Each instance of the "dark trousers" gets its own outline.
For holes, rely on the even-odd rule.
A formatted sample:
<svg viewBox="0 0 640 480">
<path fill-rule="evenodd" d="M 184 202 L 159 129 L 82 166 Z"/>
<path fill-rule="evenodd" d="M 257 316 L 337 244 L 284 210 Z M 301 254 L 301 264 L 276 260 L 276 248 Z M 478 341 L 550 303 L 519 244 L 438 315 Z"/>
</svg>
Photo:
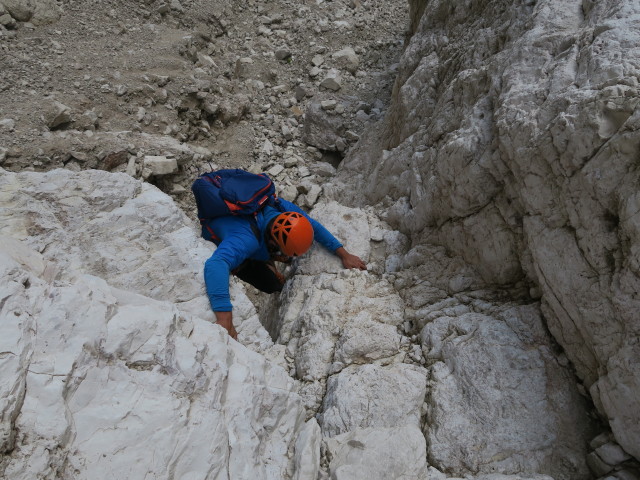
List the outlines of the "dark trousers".
<svg viewBox="0 0 640 480">
<path fill-rule="evenodd" d="M 282 291 L 283 284 L 273 270 L 265 262 L 253 260 L 246 260 L 233 273 L 243 281 L 248 283 L 263 292 L 270 294 Z"/>
</svg>

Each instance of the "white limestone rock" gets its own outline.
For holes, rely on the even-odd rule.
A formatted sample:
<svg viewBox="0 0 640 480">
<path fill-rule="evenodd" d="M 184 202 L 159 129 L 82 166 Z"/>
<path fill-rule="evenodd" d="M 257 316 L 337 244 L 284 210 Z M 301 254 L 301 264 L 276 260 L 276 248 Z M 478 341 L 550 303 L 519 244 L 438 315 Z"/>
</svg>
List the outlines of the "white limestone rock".
<svg viewBox="0 0 640 480">
<path fill-rule="evenodd" d="M 390 284 L 372 277 L 365 273 L 344 270 L 339 274 L 296 275 L 293 280 L 287 283 L 281 297 L 281 306 L 279 312 L 278 343 L 288 344 L 294 358 L 297 376 L 311 381 L 322 379 L 330 373 L 336 346 L 340 342 L 342 359 L 354 359 L 376 356 L 374 345 L 365 341 L 357 343 L 352 342 L 353 333 L 347 327 L 352 318 L 357 315 L 362 321 L 386 324 L 396 327 L 403 322 L 403 302 Z"/>
<path fill-rule="evenodd" d="M 322 436 L 320 428 L 316 420 L 312 417 L 301 430 L 297 438 L 295 445 L 295 455 L 294 459 L 295 463 L 294 474 L 292 480 L 317 480 L 320 467 L 320 453 Z"/>
<path fill-rule="evenodd" d="M 45 252 L 45 257 L 60 266 L 62 278 L 70 281 L 78 271 L 106 278 L 115 286 L 135 291 L 153 298 L 181 302 L 188 301 L 202 295 L 201 265 L 210 253 L 210 247 L 196 237 L 191 223 L 183 212 L 179 210 L 170 198 L 153 186 L 133 179 L 125 174 L 114 174 L 101 171 L 87 171 L 75 173 L 64 170 L 55 170 L 41 174 L 28 172 L 18 174 L 2 171 L 0 178 L 0 191 L 4 200 L 0 208 L 0 233 L 24 240 L 35 250 Z"/>
<path fill-rule="evenodd" d="M 328 90 L 335 91 L 339 91 L 342 87 L 342 78 L 338 70 L 334 69 L 330 69 L 326 74 L 324 78 L 320 83 L 320 86 Z"/>
<path fill-rule="evenodd" d="M 330 163 L 326 162 L 315 162 L 311 167 L 312 171 L 317 175 L 321 177 L 333 177 L 336 173 L 336 169 Z"/>
<path fill-rule="evenodd" d="M 367 129 L 359 141 L 361 147 L 343 161 L 340 176 L 350 183 L 362 178 L 361 188 L 344 194 L 354 200 L 397 202 L 389 211 L 388 222 L 412 238 L 414 245 L 432 243 L 445 246 L 452 255 L 459 255 L 476 269 L 486 285 L 512 285 L 526 278 L 542 296 L 543 311 L 553 335 L 563 347 L 622 448 L 640 460 L 640 353 L 631 340 L 639 335 L 640 286 L 638 212 L 637 136 L 640 129 L 637 74 L 640 53 L 635 47 L 640 39 L 635 20 L 640 13 L 638 2 L 561 2 L 542 0 L 499 11 L 479 22 L 477 12 L 494 5 L 484 0 L 469 8 L 467 4 L 452 4 L 442 8 L 426 8 L 419 2 L 411 2 L 412 37 L 399 63 L 393 99 L 383 123 Z"/>
<path fill-rule="evenodd" d="M 322 411 L 318 418 L 324 436 L 331 437 L 361 428 L 373 427 L 380 428 L 407 426 L 419 427 L 422 408 L 427 390 L 427 370 L 420 367 L 401 363 L 383 367 L 372 364 L 348 367 L 338 374 L 330 377 L 327 384 L 327 392 L 323 402 Z"/>
<path fill-rule="evenodd" d="M 302 140 L 306 143 L 319 149 L 324 150 L 336 151 L 336 143 L 341 137 L 344 129 L 344 121 L 340 116 L 328 114 L 322 107 L 320 103 L 313 103 L 308 106 L 305 115 L 305 119 Z"/>
<path fill-rule="evenodd" d="M 54 129 L 62 127 L 73 121 L 71 108 L 57 101 L 54 101 L 46 107 L 43 116 L 43 120 L 49 129 Z"/>
<path fill-rule="evenodd" d="M 148 178 L 152 176 L 161 176 L 173 174 L 178 171 L 178 166 L 175 158 L 169 158 L 165 156 L 156 156 L 146 155 L 143 160 L 143 178 Z"/>
<path fill-rule="evenodd" d="M 370 316 L 366 311 L 355 315 L 342 330 L 340 338 L 336 343 L 334 361 L 344 365 L 349 365 L 353 363 L 361 364 L 392 357 L 400 351 L 401 337 L 395 326 L 370 320 Z"/>
<path fill-rule="evenodd" d="M 362 209 L 349 208 L 332 201 L 332 202 L 317 204 L 310 215 L 324 226 L 340 241 L 349 252 L 360 257 L 365 263 L 369 260 L 370 250 L 370 239 L 371 235 L 367 216 Z M 300 273 L 311 274 L 329 272 L 337 273 L 344 269 L 339 258 L 315 242 L 312 248 L 300 261 Z"/>
<path fill-rule="evenodd" d="M 87 274 L 108 278 L 111 285 L 153 298 L 183 304 L 193 315 L 215 322 L 205 291 L 202 274 L 205 260 L 213 253 L 214 245 L 199 238 L 195 226 L 170 198 L 152 185 L 134 179 L 123 173 L 117 174 L 91 170 L 75 173 L 65 170 L 55 170 L 44 173 L 23 172 L 18 174 L 0 170 L 0 234 L 23 240 L 33 249 L 44 252 L 44 258 L 60 267 L 59 279 L 73 283 L 79 275 Z M 239 283 L 231 279 L 232 301 L 235 307 L 234 321 L 241 334 L 239 340 L 261 351 L 274 344 L 260 323 L 255 310 Z"/>
<path fill-rule="evenodd" d="M 348 433 L 333 437 L 327 440 L 327 448 L 330 459 L 329 469 L 332 479 L 339 480 L 410 480 L 427 478 L 427 466 L 424 452 L 426 447 L 425 440 L 418 427 L 414 426 L 406 426 L 394 428 L 372 428 L 358 429 Z"/>
<path fill-rule="evenodd" d="M 73 282 L 47 279 L 46 271 L 50 268 L 42 257 L 15 240 L 0 244 L 0 269 L 4 302 L 0 317 L 3 351 L 12 353 L 1 364 L 2 449 L 11 453 L 3 458 L 3 477 L 18 479 L 41 478 L 51 476 L 95 479 L 141 477 L 167 478 L 167 472 L 182 478 L 203 478 L 211 475 L 238 478 L 284 479 L 291 472 L 290 457 L 305 414 L 293 380 L 281 369 L 266 362 L 264 358 L 231 341 L 224 329 L 180 311 L 175 305 L 114 288 L 95 276 L 81 275 Z"/>
<path fill-rule="evenodd" d="M 359 58 L 355 51 L 351 47 L 347 47 L 333 54 L 332 57 L 335 61 L 337 65 L 353 74 L 355 74 L 359 66 Z"/>
<path fill-rule="evenodd" d="M 585 478 L 588 474 L 584 459 L 587 452 L 585 446 L 593 434 L 587 414 L 587 407 L 573 384 L 572 376 L 559 366 L 548 348 L 539 313 L 535 307 L 523 307 L 504 312 L 501 320 L 471 312 L 456 318 L 442 317 L 426 325 L 421 333 L 425 358 L 435 363 L 431 367 L 430 395 L 425 430 L 429 446 L 429 457 L 433 465 L 461 475 L 476 472 L 514 474 L 523 472 L 544 473 L 562 478 Z"/>
</svg>

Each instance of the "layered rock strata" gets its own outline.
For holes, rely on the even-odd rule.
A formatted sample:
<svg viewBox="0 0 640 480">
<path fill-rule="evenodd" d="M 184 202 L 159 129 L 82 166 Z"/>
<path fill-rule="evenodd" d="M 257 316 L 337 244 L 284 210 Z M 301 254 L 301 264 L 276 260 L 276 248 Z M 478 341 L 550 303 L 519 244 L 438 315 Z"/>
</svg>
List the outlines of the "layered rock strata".
<svg viewBox="0 0 640 480">
<path fill-rule="evenodd" d="M 472 0 L 464 2 L 412 1 L 412 37 L 401 60 L 391 110 L 384 122 L 371 129 L 340 173 L 344 179 L 358 175 L 366 186 L 359 190 L 369 203 L 383 202 L 389 223 L 411 237 L 412 246 L 435 244 L 465 259 L 477 271 L 485 286 L 528 286 L 531 300 L 539 299 L 548 328 L 567 354 L 603 419 L 607 420 L 619 445 L 629 454 L 640 459 L 640 353 L 639 346 L 640 270 L 638 266 L 639 196 L 640 174 L 636 164 L 640 146 L 638 102 L 638 23 L 640 8 L 636 2 L 622 1 L 502 1 Z M 449 285 L 449 293 L 461 285 Z"/>
</svg>

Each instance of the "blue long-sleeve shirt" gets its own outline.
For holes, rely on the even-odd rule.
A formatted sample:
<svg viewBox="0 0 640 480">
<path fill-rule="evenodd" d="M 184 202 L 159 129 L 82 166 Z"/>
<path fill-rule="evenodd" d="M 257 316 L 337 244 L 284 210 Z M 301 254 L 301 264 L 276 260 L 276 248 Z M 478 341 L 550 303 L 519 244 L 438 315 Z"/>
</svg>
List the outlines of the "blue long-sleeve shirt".
<svg viewBox="0 0 640 480">
<path fill-rule="evenodd" d="M 239 266 L 247 259 L 267 261 L 271 258 L 265 239 L 265 232 L 271 219 L 283 212 L 272 206 L 266 206 L 255 217 L 259 233 L 258 238 L 254 232 L 255 224 L 251 218 L 240 216 L 224 216 L 209 220 L 208 225 L 219 240 L 218 247 L 210 258 L 205 262 L 204 275 L 207 294 L 209 298 L 211 306 L 214 311 L 232 311 L 232 306 L 229 294 L 229 273 Z M 321 224 L 307 215 L 304 211 L 294 204 L 280 198 L 279 202 L 283 210 L 301 213 L 310 221 L 314 232 L 314 239 L 330 251 L 334 252 L 343 245 Z"/>
</svg>

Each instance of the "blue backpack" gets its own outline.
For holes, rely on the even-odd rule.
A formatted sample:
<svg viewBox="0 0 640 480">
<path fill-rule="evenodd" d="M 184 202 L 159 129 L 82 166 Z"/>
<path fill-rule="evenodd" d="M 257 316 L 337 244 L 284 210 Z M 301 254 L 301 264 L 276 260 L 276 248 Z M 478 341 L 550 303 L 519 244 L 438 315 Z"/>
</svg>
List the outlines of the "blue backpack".
<svg viewBox="0 0 640 480">
<path fill-rule="evenodd" d="M 202 238 L 218 243 L 218 239 L 209 226 L 208 221 L 217 217 L 228 215 L 244 215 L 254 217 L 257 212 L 266 205 L 278 206 L 278 202 L 275 192 L 275 186 L 269 177 L 265 174 L 255 174 L 239 169 L 224 169 L 200 175 L 193 183 L 191 188 L 194 195 L 197 207 L 198 217 L 202 226 Z M 252 226 L 254 233 L 258 236 L 257 226 L 254 219 Z"/>
</svg>

